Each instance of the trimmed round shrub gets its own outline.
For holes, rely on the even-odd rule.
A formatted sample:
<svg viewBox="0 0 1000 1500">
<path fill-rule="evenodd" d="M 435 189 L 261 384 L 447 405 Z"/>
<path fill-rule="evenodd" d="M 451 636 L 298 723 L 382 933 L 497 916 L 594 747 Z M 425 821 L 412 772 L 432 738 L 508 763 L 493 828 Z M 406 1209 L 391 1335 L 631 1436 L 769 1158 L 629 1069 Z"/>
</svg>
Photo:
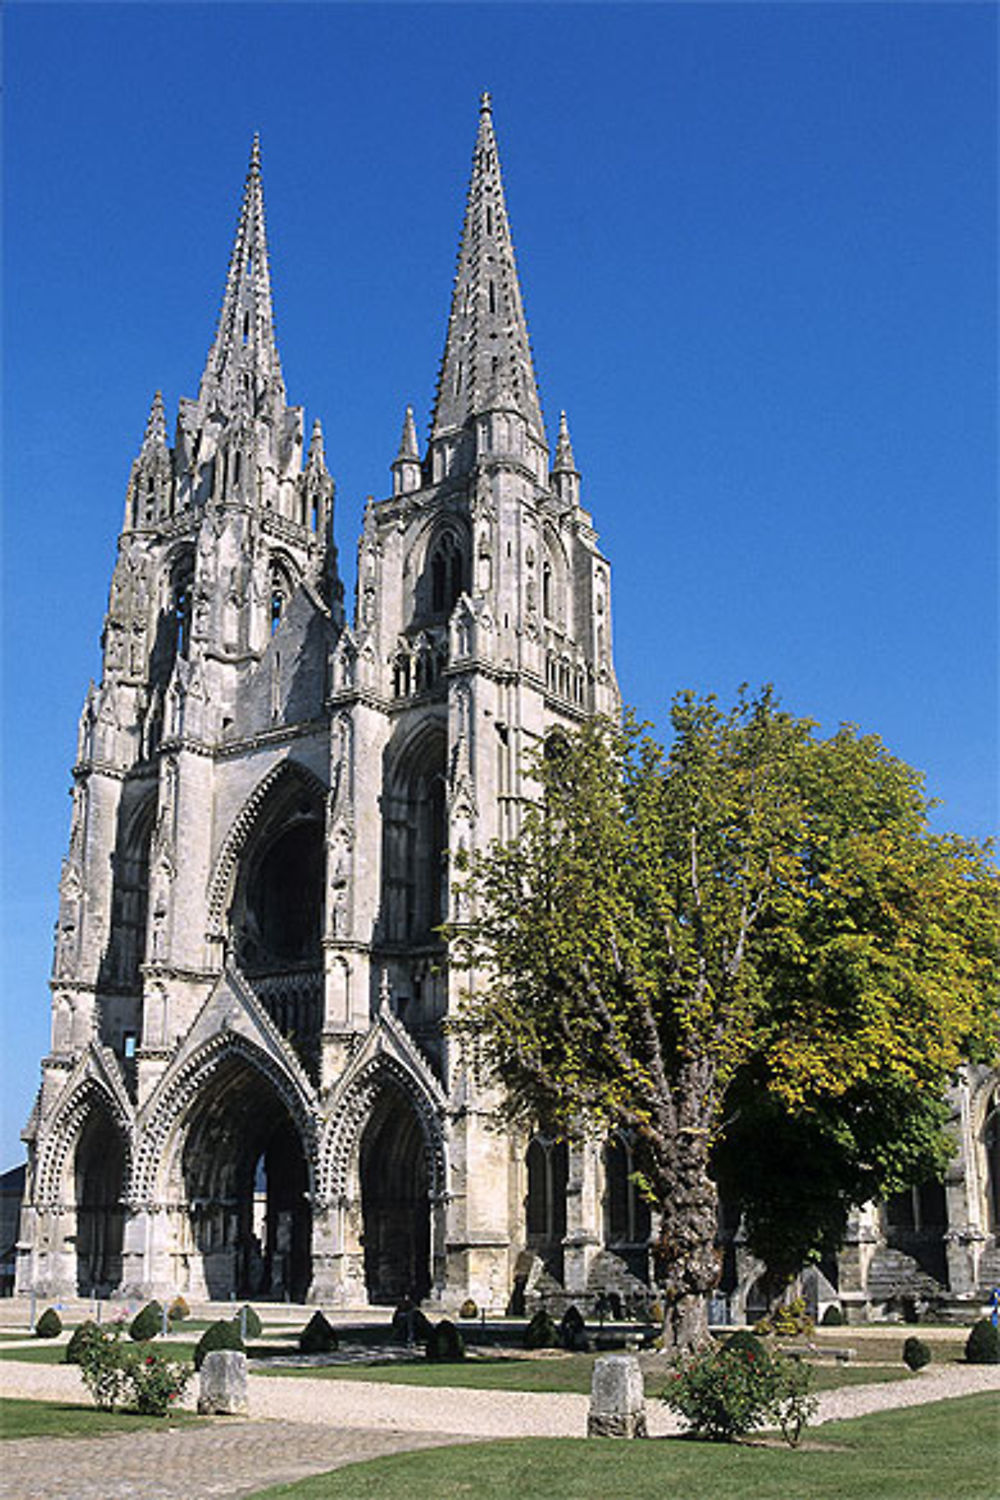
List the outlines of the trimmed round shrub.
<svg viewBox="0 0 1000 1500">
<path fill-rule="evenodd" d="M 467 1298 L 462 1304 L 459 1310 L 459 1317 L 466 1320 L 473 1320 L 477 1318 L 479 1314 L 479 1307 L 473 1298 Z"/>
<path fill-rule="evenodd" d="M 425 1343 L 432 1330 L 432 1324 L 420 1308 L 407 1301 L 398 1306 L 392 1319 L 392 1332 L 397 1339 L 408 1342 Z"/>
<path fill-rule="evenodd" d="M 93 1320 L 87 1320 L 73 1331 L 64 1355 L 64 1363 L 71 1364 L 81 1364 L 87 1350 L 102 1338 L 99 1327 Z"/>
<path fill-rule="evenodd" d="M 768 1351 L 761 1338 L 755 1333 L 748 1329 L 739 1329 L 726 1337 L 722 1345 L 723 1350 L 728 1353 L 738 1353 L 751 1354 L 757 1359 L 763 1361 L 768 1357 Z"/>
<path fill-rule="evenodd" d="M 202 1335 L 195 1349 L 194 1356 L 194 1366 L 196 1370 L 200 1369 L 206 1354 L 218 1350 L 233 1350 L 245 1352 L 245 1347 L 240 1335 L 238 1323 L 220 1319 L 209 1326 Z"/>
<path fill-rule="evenodd" d="M 839 1304 L 831 1303 L 826 1308 L 820 1320 L 821 1326 L 828 1327 L 837 1327 L 844 1326 L 845 1321 L 843 1313 Z"/>
<path fill-rule="evenodd" d="M 53 1308 L 47 1308 L 37 1320 L 34 1331 L 37 1338 L 56 1338 L 62 1331 L 62 1321 L 57 1311 Z"/>
<path fill-rule="evenodd" d="M 262 1335 L 263 1327 L 260 1317 L 248 1303 L 237 1315 L 235 1320 L 238 1326 L 245 1326 L 245 1336 L 249 1339 L 257 1339 Z"/>
<path fill-rule="evenodd" d="M 178 1295 L 174 1298 L 169 1307 L 168 1312 L 168 1318 L 169 1322 L 181 1322 L 187 1319 L 190 1315 L 190 1309 L 188 1304 L 183 1296 Z"/>
<path fill-rule="evenodd" d="M 448 1320 L 443 1320 L 432 1329 L 427 1341 L 425 1353 L 429 1360 L 437 1362 L 456 1362 L 465 1359 L 465 1342 L 455 1324 Z"/>
<path fill-rule="evenodd" d="M 525 1349 L 558 1348 L 560 1344 L 558 1328 L 545 1309 L 539 1309 L 533 1316 L 526 1327 L 523 1342 Z"/>
<path fill-rule="evenodd" d="M 987 1317 L 977 1321 L 972 1327 L 965 1346 L 965 1361 L 974 1364 L 1000 1364 L 1000 1330 Z"/>
<path fill-rule="evenodd" d="M 338 1348 L 338 1340 L 335 1330 L 320 1310 L 316 1310 L 306 1326 L 299 1334 L 298 1339 L 300 1352 L 306 1354 L 315 1354 L 332 1352 Z"/>
<path fill-rule="evenodd" d="M 902 1353 L 902 1360 L 911 1371 L 917 1371 L 932 1361 L 932 1351 L 925 1342 L 916 1336 L 910 1336 L 904 1341 Z"/>
<path fill-rule="evenodd" d="M 573 1303 L 567 1309 L 560 1322 L 559 1329 L 560 1343 L 565 1350 L 572 1352 L 585 1352 L 590 1348 L 584 1319 L 578 1307 Z"/>
<path fill-rule="evenodd" d="M 161 1332 L 163 1320 L 163 1310 L 161 1304 L 157 1301 L 152 1301 L 140 1310 L 133 1320 L 130 1326 L 129 1335 L 132 1340 L 138 1342 L 146 1342 L 154 1338 Z"/>
</svg>

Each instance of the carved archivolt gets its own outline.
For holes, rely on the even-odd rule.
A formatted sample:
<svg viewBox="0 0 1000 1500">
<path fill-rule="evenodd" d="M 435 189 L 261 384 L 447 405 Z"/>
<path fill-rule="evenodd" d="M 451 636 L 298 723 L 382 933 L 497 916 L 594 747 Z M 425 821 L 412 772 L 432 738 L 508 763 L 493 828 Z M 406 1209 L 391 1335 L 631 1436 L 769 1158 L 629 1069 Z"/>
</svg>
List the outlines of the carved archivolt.
<svg viewBox="0 0 1000 1500">
<path fill-rule="evenodd" d="M 265 775 L 244 804 L 225 839 L 216 860 L 209 887 L 207 936 L 218 939 L 223 937 L 227 903 L 237 867 L 252 834 L 260 813 L 274 791 L 286 778 L 296 777 L 321 804 L 326 798 L 326 787 L 310 769 L 297 761 L 287 759 L 275 766 Z"/>
<path fill-rule="evenodd" d="M 349 1197 L 351 1180 L 362 1135 L 379 1095 L 388 1087 L 398 1089 L 415 1111 L 422 1127 L 430 1200 L 445 1193 L 447 1182 L 447 1166 L 441 1106 L 402 1062 L 386 1053 L 379 1053 L 361 1068 L 349 1084 L 323 1134 L 319 1151 L 318 1197 L 324 1202 L 335 1203 Z"/>
<path fill-rule="evenodd" d="M 294 1081 L 278 1062 L 243 1034 L 226 1030 L 214 1035 L 182 1065 L 155 1106 L 151 1119 L 141 1127 L 136 1144 L 132 1196 L 140 1201 L 154 1201 L 157 1196 L 157 1179 L 168 1154 L 171 1138 L 179 1127 L 189 1122 L 193 1106 L 212 1088 L 214 1076 L 234 1059 L 242 1060 L 269 1083 L 287 1109 L 299 1133 L 311 1181 L 316 1181 L 317 1121 L 313 1111 Z"/>
<path fill-rule="evenodd" d="M 45 1144 L 36 1172 L 35 1204 L 39 1207 L 51 1207 L 62 1201 L 64 1179 L 68 1158 L 75 1152 L 84 1123 L 93 1109 L 104 1108 L 120 1135 L 125 1159 L 125 1183 L 129 1181 L 133 1152 L 133 1122 L 121 1101 L 111 1089 L 92 1074 L 83 1079 L 60 1106 L 52 1119 L 46 1123 Z"/>
</svg>

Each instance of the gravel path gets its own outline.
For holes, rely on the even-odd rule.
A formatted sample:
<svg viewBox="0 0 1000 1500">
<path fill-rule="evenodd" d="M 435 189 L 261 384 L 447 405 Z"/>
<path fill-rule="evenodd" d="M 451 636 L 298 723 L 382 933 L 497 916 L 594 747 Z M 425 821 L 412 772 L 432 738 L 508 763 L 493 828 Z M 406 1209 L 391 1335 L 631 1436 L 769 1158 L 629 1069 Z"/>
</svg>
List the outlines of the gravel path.
<svg viewBox="0 0 1000 1500">
<path fill-rule="evenodd" d="M 266 1486 L 386 1453 L 462 1440 L 531 1436 L 582 1436 L 586 1430 L 588 1396 L 420 1387 L 336 1379 L 249 1377 L 250 1419 L 215 1419 L 191 1428 L 157 1429 L 122 1436 L 4 1442 L 0 1497 L 7 1500 L 190 1500 L 191 1494 L 228 1500 L 249 1496 Z M 1000 1366 L 953 1366 L 924 1369 L 916 1379 L 846 1387 L 821 1395 L 817 1423 L 1000 1388 Z M 0 1395 L 74 1401 L 87 1398 L 75 1367 L 0 1362 Z M 665 1436 L 680 1430 L 676 1419 L 654 1399 L 647 1410 L 651 1436 Z M 647 1374 L 647 1390 L 656 1391 L 656 1376 Z"/>
</svg>

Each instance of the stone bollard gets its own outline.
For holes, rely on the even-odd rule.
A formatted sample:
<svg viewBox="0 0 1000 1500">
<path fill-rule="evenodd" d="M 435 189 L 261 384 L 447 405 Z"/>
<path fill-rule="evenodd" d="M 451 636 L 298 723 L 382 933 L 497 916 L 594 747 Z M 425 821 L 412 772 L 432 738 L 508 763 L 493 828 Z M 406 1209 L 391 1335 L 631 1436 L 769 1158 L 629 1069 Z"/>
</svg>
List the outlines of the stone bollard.
<svg viewBox="0 0 1000 1500">
<path fill-rule="evenodd" d="M 647 1436 L 642 1373 L 637 1359 L 631 1355 L 612 1355 L 598 1358 L 594 1365 L 590 1408 L 588 1418 L 588 1436 L 643 1438 Z"/>
<path fill-rule="evenodd" d="M 199 1414 L 244 1414 L 248 1413 L 247 1361 L 245 1353 L 234 1350 L 217 1350 L 206 1354 L 201 1367 L 197 1408 Z"/>
</svg>

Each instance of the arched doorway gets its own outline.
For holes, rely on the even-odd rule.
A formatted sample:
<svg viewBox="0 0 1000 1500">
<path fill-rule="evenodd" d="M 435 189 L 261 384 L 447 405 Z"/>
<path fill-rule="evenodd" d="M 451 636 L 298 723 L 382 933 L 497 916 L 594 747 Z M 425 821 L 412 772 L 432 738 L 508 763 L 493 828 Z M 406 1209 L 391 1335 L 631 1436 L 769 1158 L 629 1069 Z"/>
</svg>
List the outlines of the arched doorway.
<svg viewBox="0 0 1000 1500">
<path fill-rule="evenodd" d="M 207 1294 L 212 1298 L 247 1297 L 304 1302 L 311 1283 L 311 1209 L 309 1172 L 301 1132 L 277 1089 L 250 1061 L 239 1055 L 224 1059 L 189 1112 L 180 1161 L 194 1247 L 199 1256 Z"/>
<path fill-rule="evenodd" d="M 418 1302 L 430 1292 L 430 1208 L 426 1140 L 421 1123 L 411 1103 L 400 1089 L 388 1084 L 378 1097 L 360 1142 L 359 1164 L 363 1229 L 364 1273 L 369 1302 L 394 1305 L 406 1296 Z"/>
<path fill-rule="evenodd" d="M 122 1199 L 125 1171 L 125 1151 L 121 1135 L 104 1103 L 95 1102 L 87 1114 L 76 1147 L 74 1162 L 75 1173 L 77 1286 L 78 1296 L 110 1295 L 121 1283 L 124 1214 Z"/>
</svg>

